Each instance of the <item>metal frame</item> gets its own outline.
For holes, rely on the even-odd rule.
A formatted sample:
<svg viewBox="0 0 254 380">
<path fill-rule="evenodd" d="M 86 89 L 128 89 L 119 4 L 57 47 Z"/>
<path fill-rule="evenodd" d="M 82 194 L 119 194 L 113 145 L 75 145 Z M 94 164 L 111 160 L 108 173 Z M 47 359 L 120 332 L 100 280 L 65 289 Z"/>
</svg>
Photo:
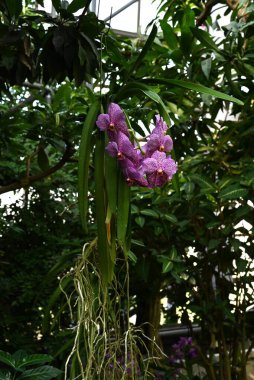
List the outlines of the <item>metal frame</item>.
<svg viewBox="0 0 254 380">
<path fill-rule="evenodd" d="M 141 0 L 132 0 L 114 12 L 104 19 L 105 22 L 107 22 L 130 7 L 132 5 L 136 3 L 138 3 L 137 22 L 137 26 L 136 33 L 118 30 L 115 30 L 116 33 L 122 35 L 134 38 L 140 36 L 141 32 L 140 17 L 141 19 Z M 90 6 L 90 10 L 95 13 L 97 13 L 97 0 L 92 0 Z"/>
</svg>

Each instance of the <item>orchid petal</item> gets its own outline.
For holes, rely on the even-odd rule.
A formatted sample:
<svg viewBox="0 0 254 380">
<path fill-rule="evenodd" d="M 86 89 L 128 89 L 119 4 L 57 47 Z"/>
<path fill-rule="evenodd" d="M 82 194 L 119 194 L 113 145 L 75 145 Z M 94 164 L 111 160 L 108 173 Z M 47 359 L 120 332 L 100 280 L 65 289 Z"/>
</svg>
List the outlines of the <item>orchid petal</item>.
<svg viewBox="0 0 254 380">
<path fill-rule="evenodd" d="M 101 131 L 105 131 L 107 129 L 110 122 L 110 118 L 108 114 L 100 114 L 97 119 L 96 124 Z"/>
</svg>

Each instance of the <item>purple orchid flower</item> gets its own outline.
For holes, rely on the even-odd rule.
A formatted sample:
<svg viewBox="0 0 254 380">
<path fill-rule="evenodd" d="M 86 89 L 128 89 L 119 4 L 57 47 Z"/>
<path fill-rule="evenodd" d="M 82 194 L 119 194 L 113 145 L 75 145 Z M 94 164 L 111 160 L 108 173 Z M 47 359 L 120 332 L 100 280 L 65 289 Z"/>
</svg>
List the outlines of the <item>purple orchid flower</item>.
<svg viewBox="0 0 254 380">
<path fill-rule="evenodd" d="M 180 337 L 180 338 L 177 343 L 173 344 L 172 346 L 172 350 L 173 354 L 169 357 L 169 359 L 172 364 L 181 362 L 186 359 L 190 360 L 195 359 L 198 355 L 198 353 L 196 349 L 193 344 L 193 339 L 190 337 Z"/>
<path fill-rule="evenodd" d="M 124 113 L 118 105 L 114 103 L 110 103 L 108 109 L 108 114 L 100 114 L 97 119 L 96 124 L 101 131 L 107 131 L 109 137 L 111 141 L 116 141 L 117 135 L 119 131 L 120 131 L 129 137 L 129 134 L 125 119 L 125 117 Z"/>
<path fill-rule="evenodd" d="M 139 165 L 140 161 L 140 157 L 137 152 L 133 145 L 129 139 L 125 134 L 120 131 L 119 130 L 117 137 L 117 141 L 110 141 L 106 148 L 107 153 L 112 157 L 117 157 L 118 160 L 123 160 L 127 158 L 136 165 Z"/>
<path fill-rule="evenodd" d="M 147 180 L 150 187 L 160 187 L 164 185 L 168 180 L 170 180 L 177 170 L 177 166 L 174 160 L 169 156 L 168 156 L 163 152 L 156 151 L 150 158 L 145 158 L 142 165 L 143 169 L 147 176 Z"/>
<path fill-rule="evenodd" d="M 106 148 L 106 150 L 109 155 L 118 159 L 122 172 L 129 185 L 137 185 L 151 188 L 164 185 L 177 171 L 177 166 L 175 162 L 170 156 L 166 156 L 166 152 L 170 152 L 173 147 L 173 142 L 170 136 L 166 135 L 168 127 L 166 123 L 160 115 L 156 115 L 156 125 L 150 136 L 149 140 L 142 149 L 136 146 L 131 142 L 125 119 L 124 113 L 117 104 L 111 103 L 108 108 L 108 114 L 100 114 L 96 122 L 98 128 L 102 131 L 107 131 L 110 141 Z"/>
<path fill-rule="evenodd" d="M 152 136 L 154 134 L 160 134 L 165 135 L 168 128 L 168 126 L 161 116 L 159 115 L 155 115 L 156 121 L 156 125 L 152 132 Z"/>
<path fill-rule="evenodd" d="M 150 138 L 144 148 L 144 149 L 146 153 L 146 157 L 151 157 L 152 154 L 157 150 L 161 152 L 170 152 L 173 148 L 173 142 L 170 136 L 159 133 L 153 133 L 155 134 L 151 134 Z"/>
<path fill-rule="evenodd" d="M 146 179 L 144 177 L 144 173 L 142 169 L 142 166 L 136 166 L 133 162 L 128 159 L 124 159 L 126 160 L 120 161 L 120 163 L 121 169 L 123 174 L 126 179 L 126 182 L 130 185 L 128 186 L 138 185 L 144 187 L 148 187 L 148 183 Z"/>
</svg>

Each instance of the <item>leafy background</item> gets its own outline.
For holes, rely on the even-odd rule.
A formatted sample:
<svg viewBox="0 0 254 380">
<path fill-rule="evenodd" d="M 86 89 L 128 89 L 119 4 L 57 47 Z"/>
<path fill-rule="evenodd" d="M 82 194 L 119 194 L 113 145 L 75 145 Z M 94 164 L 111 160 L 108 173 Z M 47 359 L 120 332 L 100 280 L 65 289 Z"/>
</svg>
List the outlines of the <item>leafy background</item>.
<svg viewBox="0 0 254 380">
<path fill-rule="evenodd" d="M 110 101 L 118 102 L 126 112 L 135 131 L 144 136 L 140 121 L 150 130 L 155 113 L 160 112 L 171 126 L 170 131 L 174 141 L 174 155 L 180 168 L 174 181 L 161 189 L 150 190 L 137 188 L 131 189 L 131 248 L 130 275 L 131 313 L 136 314 L 137 325 L 149 321 L 158 331 L 161 311 L 160 299 L 166 295 L 171 308 L 164 311 L 167 324 L 176 323 L 176 310 L 181 310 L 181 321 L 191 329 L 190 310 L 202 328 L 197 343 L 201 351 L 209 354 L 204 365 L 212 380 L 212 356 L 216 352 L 224 363 L 226 351 L 233 364 L 232 379 L 242 379 L 235 368 L 244 368 L 246 363 L 245 348 L 253 346 L 252 313 L 246 313 L 253 303 L 251 263 L 253 259 L 253 79 L 253 7 L 242 1 L 244 16 L 224 2 L 220 2 L 221 12 L 214 21 L 199 1 L 162 1 L 150 35 L 132 40 L 117 35 L 93 14 L 88 12 L 89 1 L 74 1 L 66 7 L 64 2 L 52 1 L 57 13 L 56 17 L 34 9 L 35 2 L 27 1 L 23 9 L 20 2 L 7 0 L 0 3 L 0 82 L 1 102 L 0 192 L 23 189 L 20 202 L 2 207 L 0 261 L 1 311 L 0 333 L 3 350 L 13 352 L 19 349 L 53 355 L 57 366 L 61 367 L 72 344 L 72 321 L 64 295 L 59 288 L 59 279 L 73 266 L 80 255 L 81 247 L 96 236 L 96 221 L 94 199 L 94 166 L 92 160 L 87 169 L 89 197 L 88 229 L 85 235 L 80 222 L 77 194 L 78 151 L 83 125 L 90 106 L 98 98 L 104 111 Z M 230 14 L 229 25 L 220 26 L 220 16 Z M 91 137 L 91 145 L 99 138 L 95 127 Z M 73 285 L 70 280 L 62 285 L 70 292 Z M 225 101 L 226 96 L 233 96 L 242 102 Z M 76 18 L 73 13 L 83 7 L 83 13 Z M 216 98 L 213 90 L 220 90 L 224 95 Z M 154 330 L 146 326 L 148 336 L 154 335 Z M 216 37 L 215 31 L 220 31 L 221 38 Z"/>
</svg>

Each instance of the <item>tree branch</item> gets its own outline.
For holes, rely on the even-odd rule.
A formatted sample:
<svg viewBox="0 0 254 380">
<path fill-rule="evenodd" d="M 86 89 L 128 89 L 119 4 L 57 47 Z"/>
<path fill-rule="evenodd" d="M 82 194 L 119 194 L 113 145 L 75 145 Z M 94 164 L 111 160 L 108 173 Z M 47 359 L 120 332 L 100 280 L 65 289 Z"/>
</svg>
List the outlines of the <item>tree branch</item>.
<svg viewBox="0 0 254 380">
<path fill-rule="evenodd" d="M 47 177 L 63 167 L 66 162 L 69 162 L 70 158 L 73 154 L 74 153 L 74 149 L 72 145 L 68 144 L 67 143 L 66 149 L 61 159 L 57 164 L 43 172 L 37 174 L 29 177 L 24 177 L 19 180 L 8 185 L 2 186 L 0 188 L 0 194 L 2 194 L 10 191 L 14 191 L 18 189 L 25 188 L 29 187 L 30 186 L 35 182 Z"/>
<path fill-rule="evenodd" d="M 37 99 L 33 96 L 29 96 L 29 97 L 19 102 L 19 103 L 5 111 L 4 114 L 4 115 L 8 115 L 12 114 L 26 106 L 31 103 L 33 103 L 34 99 L 35 100 Z"/>
<path fill-rule="evenodd" d="M 205 5 L 205 7 L 201 14 L 197 17 L 196 22 L 196 26 L 201 26 L 210 15 L 212 8 L 216 5 L 220 3 L 227 5 L 225 0 L 208 0 Z"/>
</svg>

